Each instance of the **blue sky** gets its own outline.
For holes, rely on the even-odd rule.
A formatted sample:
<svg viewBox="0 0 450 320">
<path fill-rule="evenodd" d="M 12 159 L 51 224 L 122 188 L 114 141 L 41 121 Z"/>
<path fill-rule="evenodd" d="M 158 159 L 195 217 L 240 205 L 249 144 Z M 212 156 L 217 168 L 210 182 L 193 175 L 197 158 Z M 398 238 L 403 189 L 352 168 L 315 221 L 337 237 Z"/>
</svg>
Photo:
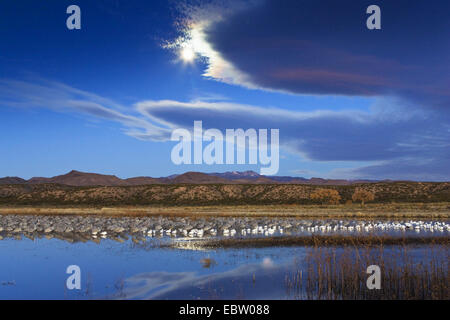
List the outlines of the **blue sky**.
<svg viewBox="0 0 450 320">
<path fill-rule="evenodd" d="M 203 120 L 204 128 L 280 128 L 280 175 L 335 178 L 446 180 L 450 179 L 450 21 L 447 16 L 450 6 L 447 1 L 330 1 L 280 1 L 271 0 L 241 1 L 121 1 L 5 0 L 0 2 L 0 149 L 0 176 L 52 176 L 73 170 L 114 174 L 120 177 L 143 176 L 162 176 L 189 171 L 220 172 L 234 170 L 259 170 L 258 165 L 174 165 L 169 156 L 175 143 L 168 140 L 168 131 L 179 127 L 191 128 L 194 120 Z M 366 29 L 366 7 L 375 3 L 381 7 L 382 30 Z M 66 8 L 74 3 L 81 8 L 81 30 L 68 30 Z M 181 57 L 185 49 L 195 56 L 190 62 Z"/>
</svg>

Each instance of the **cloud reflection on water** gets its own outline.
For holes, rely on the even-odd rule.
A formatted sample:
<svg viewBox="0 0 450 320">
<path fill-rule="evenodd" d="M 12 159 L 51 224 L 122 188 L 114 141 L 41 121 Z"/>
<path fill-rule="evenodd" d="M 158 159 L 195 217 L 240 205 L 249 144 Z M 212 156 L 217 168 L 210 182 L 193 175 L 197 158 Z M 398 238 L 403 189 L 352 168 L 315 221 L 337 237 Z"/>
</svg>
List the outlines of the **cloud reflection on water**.
<svg viewBox="0 0 450 320">
<path fill-rule="evenodd" d="M 198 274 L 194 272 L 151 272 L 138 274 L 125 280 L 125 289 L 122 295 L 127 299 L 195 299 L 199 298 L 206 299 L 278 299 L 284 295 L 284 288 L 280 285 L 282 278 L 282 271 L 286 269 L 289 264 L 275 264 L 270 258 L 266 257 L 258 264 L 254 264 L 242 265 L 234 269 L 224 272 L 208 274 Z"/>
</svg>

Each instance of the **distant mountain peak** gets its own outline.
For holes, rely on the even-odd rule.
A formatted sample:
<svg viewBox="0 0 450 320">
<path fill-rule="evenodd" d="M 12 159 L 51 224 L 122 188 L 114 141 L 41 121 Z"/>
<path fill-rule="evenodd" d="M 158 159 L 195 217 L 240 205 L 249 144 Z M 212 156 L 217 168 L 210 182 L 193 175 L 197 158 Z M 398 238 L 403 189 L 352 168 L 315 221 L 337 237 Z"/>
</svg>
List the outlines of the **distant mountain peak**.
<svg viewBox="0 0 450 320">
<path fill-rule="evenodd" d="M 5 178 L 0 178 L 0 185 L 13 184 L 25 184 L 27 181 L 21 178 L 17 177 L 3 177 Z"/>
<path fill-rule="evenodd" d="M 153 184 L 253 184 L 303 184 L 326 185 L 347 185 L 357 183 L 372 183 L 378 181 L 370 180 L 334 180 L 319 178 L 306 179 L 301 177 L 279 176 L 267 176 L 261 175 L 251 170 L 243 171 L 232 171 L 220 173 L 206 173 L 191 171 L 180 174 L 176 174 L 165 177 L 158 178 L 146 177 L 136 177 L 125 179 L 121 179 L 114 175 L 107 175 L 95 173 L 88 173 L 75 170 L 72 170 L 65 174 L 49 178 L 40 177 L 36 177 L 26 180 L 16 177 L 10 177 L 0 178 L 0 184 L 58 184 L 74 186 L 131 186 Z"/>
<path fill-rule="evenodd" d="M 72 176 L 77 175 L 88 174 L 80 171 L 75 170 L 71 170 L 71 171 L 63 175 L 66 176 Z"/>
<path fill-rule="evenodd" d="M 242 171 L 244 172 L 239 171 L 235 171 L 219 173 L 210 173 L 210 175 L 211 175 L 223 178 L 235 180 L 239 179 L 248 178 L 256 179 L 262 177 L 261 175 L 253 171 L 249 170 L 247 171 Z"/>
</svg>

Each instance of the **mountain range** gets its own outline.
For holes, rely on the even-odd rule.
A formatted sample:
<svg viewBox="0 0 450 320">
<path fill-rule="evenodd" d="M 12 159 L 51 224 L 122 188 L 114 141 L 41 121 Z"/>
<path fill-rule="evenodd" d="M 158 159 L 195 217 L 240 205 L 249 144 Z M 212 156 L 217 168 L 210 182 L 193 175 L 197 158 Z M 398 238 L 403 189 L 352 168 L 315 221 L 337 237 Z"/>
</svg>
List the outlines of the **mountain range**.
<svg viewBox="0 0 450 320">
<path fill-rule="evenodd" d="M 0 185 L 19 184 L 57 184 L 75 186 L 130 186 L 154 184 L 300 184 L 323 185 L 349 185 L 359 183 L 364 183 L 379 182 L 374 180 L 339 180 L 316 178 L 307 179 L 301 177 L 279 176 L 267 176 L 261 175 L 253 171 L 238 172 L 238 171 L 218 173 L 187 172 L 183 174 L 157 178 L 144 176 L 122 179 L 114 175 L 107 175 L 95 173 L 89 173 L 72 170 L 69 173 L 48 178 L 46 177 L 34 177 L 27 180 L 17 177 L 8 177 L 0 178 Z"/>
</svg>

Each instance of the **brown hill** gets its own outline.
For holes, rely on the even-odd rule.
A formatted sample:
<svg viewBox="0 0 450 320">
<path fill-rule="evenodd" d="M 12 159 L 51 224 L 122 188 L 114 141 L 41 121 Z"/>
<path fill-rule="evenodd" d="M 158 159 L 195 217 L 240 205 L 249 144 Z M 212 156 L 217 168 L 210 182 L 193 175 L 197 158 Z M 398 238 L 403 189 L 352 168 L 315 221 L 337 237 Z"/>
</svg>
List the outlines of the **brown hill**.
<svg viewBox="0 0 450 320">
<path fill-rule="evenodd" d="M 15 184 L 23 184 L 27 182 L 26 180 L 18 177 L 3 177 L 5 178 L 0 178 L 0 185 Z"/>
<path fill-rule="evenodd" d="M 326 179 L 313 177 L 306 182 L 308 183 L 316 185 L 347 185 L 352 184 L 352 181 L 339 179 Z"/>
<path fill-rule="evenodd" d="M 10 177 L 0 178 L 0 185 L 15 184 L 61 184 L 73 186 L 130 186 L 160 184 L 298 184 L 321 185 L 351 185 L 363 183 L 375 183 L 379 181 L 357 180 L 337 180 L 318 178 L 307 179 L 300 177 L 278 176 L 264 176 L 252 171 L 238 172 L 237 171 L 221 173 L 186 172 L 184 174 L 158 178 L 148 177 L 136 177 L 125 179 L 121 179 L 113 175 L 106 175 L 94 173 L 87 173 L 74 170 L 66 174 L 49 178 L 41 177 L 36 177 L 26 180 L 16 177 Z M 388 183 L 393 181 L 384 181 Z"/>
<path fill-rule="evenodd" d="M 132 178 L 124 179 L 123 182 L 127 185 L 142 185 L 155 184 L 166 183 L 167 178 L 161 178 L 143 177 L 136 177 Z"/>
<path fill-rule="evenodd" d="M 232 183 L 237 184 L 269 184 L 280 183 L 278 182 L 266 177 L 260 176 L 259 178 L 253 179 L 238 179 L 232 180 Z"/>
<path fill-rule="evenodd" d="M 186 173 L 179 175 L 171 180 L 170 183 L 175 184 L 228 184 L 231 182 L 227 179 L 221 178 L 216 176 L 212 176 L 204 173 L 196 172 L 186 172 Z"/>
<path fill-rule="evenodd" d="M 128 185 L 123 180 L 113 175 L 105 175 L 93 173 L 86 173 L 73 170 L 65 175 L 56 176 L 51 178 L 36 177 L 29 180 L 28 181 L 29 184 L 41 184 L 45 183 L 56 184 L 61 184 L 73 186 L 113 186 Z"/>
</svg>

